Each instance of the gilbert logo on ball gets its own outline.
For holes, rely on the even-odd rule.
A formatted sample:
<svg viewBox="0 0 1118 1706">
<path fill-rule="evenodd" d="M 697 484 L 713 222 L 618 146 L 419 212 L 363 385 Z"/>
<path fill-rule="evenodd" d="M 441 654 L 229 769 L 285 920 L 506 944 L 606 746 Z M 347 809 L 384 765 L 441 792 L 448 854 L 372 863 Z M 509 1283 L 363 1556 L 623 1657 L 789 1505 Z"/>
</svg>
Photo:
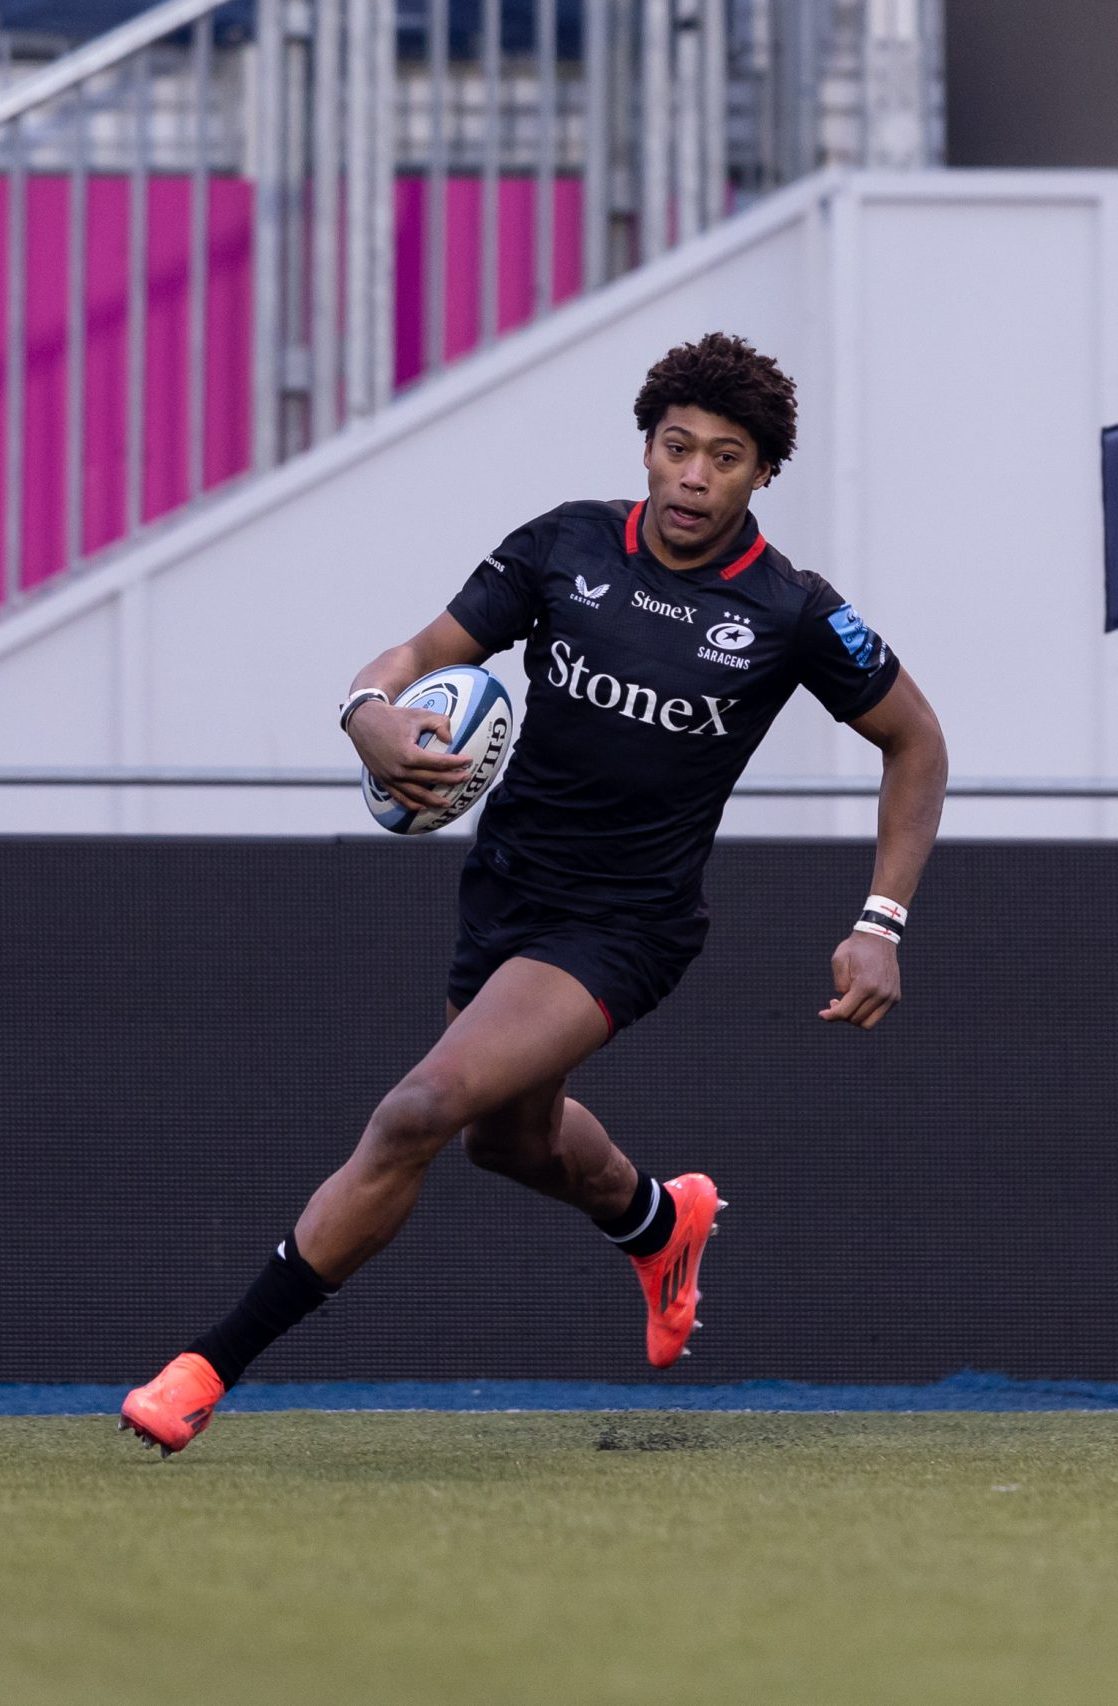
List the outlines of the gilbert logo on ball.
<svg viewBox="0 0 1118 1706">
<path fill-rule="evenodd" d="M 511 741 L 513 728 L 511 701 L 503 685 L 485 669 L 459 665 L 427 674 L 407 687 L 394 704 L 409 709 L 431 711 L 448 718 L 453 736 L 447 745 L 429 731 L 420 736 L 420 743 L 434 751 L 460 754 L 472 761 L 472 769 L 464 780 L 435 790 L 446 798 L 441 809 L 413 811 L 397 803 L 366 768 L 362 774 L 362 794 L 375 821 L 394 834 L 411 835 L 429 833 L 457 819 L 479 800 L 497 776 Z"/>
</svg>

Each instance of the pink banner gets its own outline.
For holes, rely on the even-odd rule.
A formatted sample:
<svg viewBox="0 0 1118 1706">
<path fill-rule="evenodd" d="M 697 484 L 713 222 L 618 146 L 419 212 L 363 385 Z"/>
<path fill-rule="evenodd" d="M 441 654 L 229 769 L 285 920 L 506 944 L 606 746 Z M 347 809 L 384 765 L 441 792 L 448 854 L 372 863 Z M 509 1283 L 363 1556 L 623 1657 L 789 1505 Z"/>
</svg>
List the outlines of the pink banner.
<svg viewBox="0 0 1118 1706">
<path fill-rule="evenodd" d="M 68 181 L 46 176 L 28 179 L 26 365 L 23 447 L 23 548 L 19 585 L 32 588 L 64 568 L 66 548 Z M 82 549 L 88 555 L 123 537 L 126 529 L 127 407 L 129 380 L 128 273 L 130 186 L 125 178 L 98 177 L 89 181 L 87 206 Z M 189 494 L 190 179 L 153 178 L 149 191 L 141 514 L 146 522 L 184 505 Z M 208 491 L 250 467 L 252 439 L 252 184 L 244 179 L 213 178 L 209 186 L 203 457 L 203 486 Z M 444 358 L 452 361 L 476 347 L 480 337 L 481 187 L 477 178 L 451 179 L 447 187 Z M 425 179 L 406 176 L 396 186 L 396 382 L 400 387 L 419 377 L 424 368 Z M 535 181 L 510 177 L 499 185 L 498 330 L 504 332 L 529 321 L 535 308 Z M 551 302 L 560 303 L 581 290 L 581 182 L 562 178 L 555 183 Z M 7 180 L 0 180 L 0 411 L 7 405 Z M 0 506 L 6 489 L 5 434 L 0 430 Z M 0 575 L 9 587 L 0 513 Z"/>
</svg>

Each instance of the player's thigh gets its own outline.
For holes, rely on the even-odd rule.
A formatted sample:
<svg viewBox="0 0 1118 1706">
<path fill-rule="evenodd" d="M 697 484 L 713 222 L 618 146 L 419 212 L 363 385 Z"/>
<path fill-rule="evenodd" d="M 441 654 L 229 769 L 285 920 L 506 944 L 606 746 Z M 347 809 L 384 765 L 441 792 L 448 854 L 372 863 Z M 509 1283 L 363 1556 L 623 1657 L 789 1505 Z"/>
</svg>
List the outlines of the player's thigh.
<svg viewBox="0 0 1118 1706">
<path fill-rule="evenodd" d="M 563 1077 L 532 1090 L 479 1117 L 464 1128 L 461 1135 L 466 1153 L 475 1165 L 501 1170 L 507 1157 L 514 1153 L 520 1157 L 537 1157 L 542 1161 L 550 1155 L 553 1141 L 561 1127 L 568 1079 Z M 452 1025 L 462 1010 L 449 1000 L 446 1004 L 446 1024 Z"/>
<path fill-rule="evenodd" d="M 505 1106 L 537 1097 L 551 1100 L 571 1070 L 607 1041 L 608 1025 L 596 1001 L 572 975 L 543 962 L 513 957 L 498 968 L 470 1003 L 455 1018 L 423 1061 L 401 1082 L 400 1091 L 422 1085 L 455 1105 L 463 1126 L 491 1114 Z"/>
</svg>

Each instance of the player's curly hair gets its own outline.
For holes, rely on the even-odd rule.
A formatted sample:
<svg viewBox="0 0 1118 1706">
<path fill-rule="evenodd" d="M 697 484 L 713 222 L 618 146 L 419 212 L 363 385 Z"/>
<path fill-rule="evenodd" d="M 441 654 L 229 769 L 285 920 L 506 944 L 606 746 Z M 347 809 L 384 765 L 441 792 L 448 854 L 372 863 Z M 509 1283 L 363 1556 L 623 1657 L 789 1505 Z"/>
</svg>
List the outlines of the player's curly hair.
<svg viewBox="0 0 1118 1706">
<path fill-rule="evenodd" d="M 677 345 L 649 371 L 633 406 L 638 427 L 650 440 L 667 409 L 673 405 L 694 406 L 736 422 L 750 433 L 774 477 L 794 450 L 796 439 L 795 383 L 780 370 L 773 359 L 762 355 L 743 338 L 712 331 L 695 343 Z"/>
</svg>

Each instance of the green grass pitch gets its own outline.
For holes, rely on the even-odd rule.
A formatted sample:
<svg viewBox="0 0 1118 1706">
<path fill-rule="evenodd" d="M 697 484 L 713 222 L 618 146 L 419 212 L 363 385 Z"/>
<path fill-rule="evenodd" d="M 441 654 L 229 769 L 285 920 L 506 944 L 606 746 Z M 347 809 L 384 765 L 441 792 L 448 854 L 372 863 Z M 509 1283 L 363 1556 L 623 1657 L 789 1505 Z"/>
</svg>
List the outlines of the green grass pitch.
<svg viewBox="0 0 1118 1706">
<path fill-rule="evenodd" d="M 224 1416 L 181 1458 L 164 1463 L 102 1417 L 0 1420 L 0 1699 L 14 1706 L 362 1706 L 1089 1706 L 1118 1697 L 1118 1415 L 329 1414 Z"/>
</svg>

